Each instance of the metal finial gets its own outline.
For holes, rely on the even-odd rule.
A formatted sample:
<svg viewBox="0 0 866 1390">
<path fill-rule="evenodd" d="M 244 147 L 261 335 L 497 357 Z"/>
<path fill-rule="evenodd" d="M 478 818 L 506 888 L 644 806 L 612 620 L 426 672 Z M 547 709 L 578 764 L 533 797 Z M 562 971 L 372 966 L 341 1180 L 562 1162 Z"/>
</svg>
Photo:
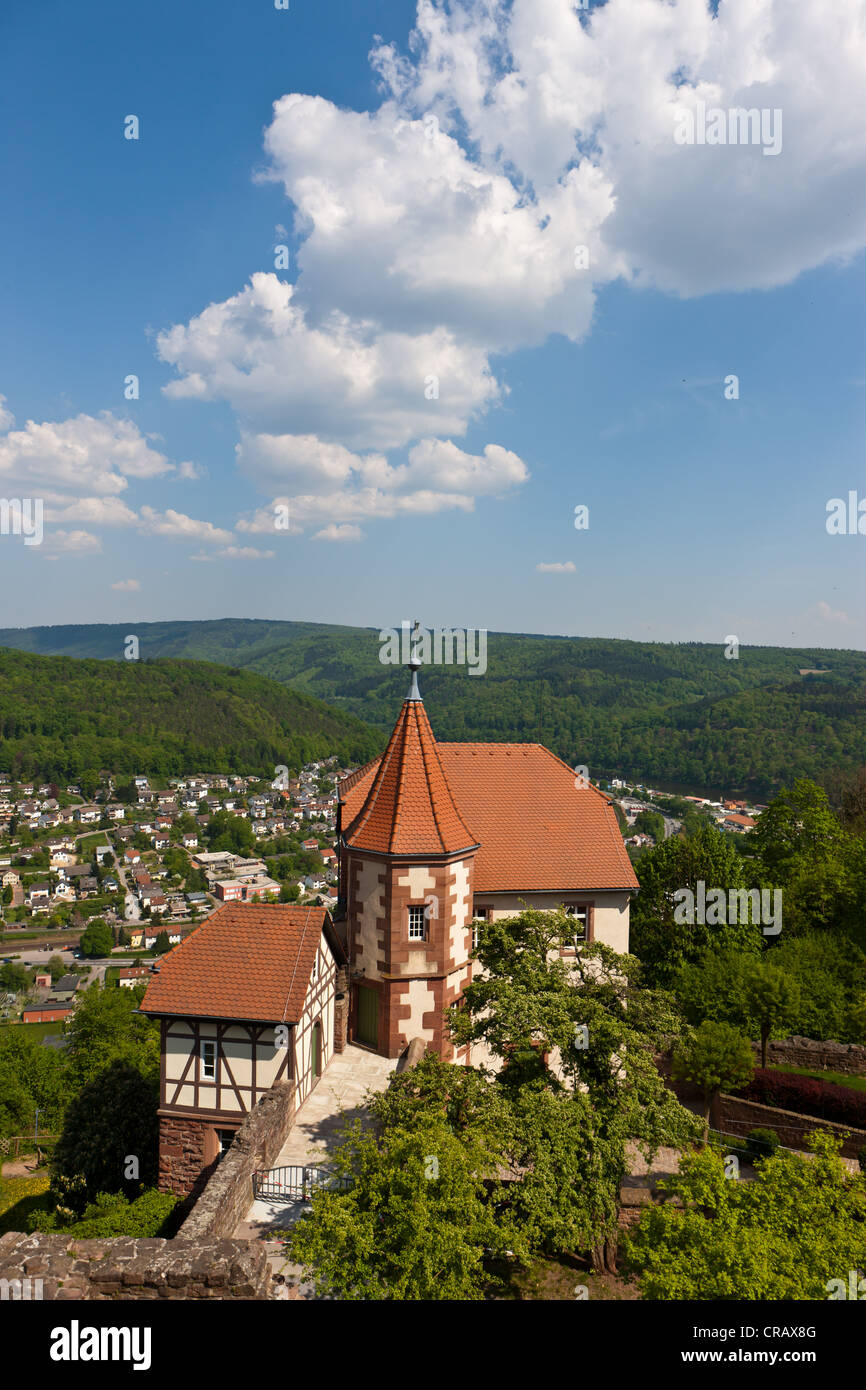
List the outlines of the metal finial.
<svg viewBox="0 0 866 1390">
<path fill-rule="evenodd" d="M 421 697 L 417 679 L 417 673 L 422 664 L 417 652 L 417 644 L 420 628 L 418 620 L 416 618 L 412 631 L 410 645 L 410 652 L 408 667 L 412 674 L 411 684 L 407 699 L 421 701 Z"/>
</svg>

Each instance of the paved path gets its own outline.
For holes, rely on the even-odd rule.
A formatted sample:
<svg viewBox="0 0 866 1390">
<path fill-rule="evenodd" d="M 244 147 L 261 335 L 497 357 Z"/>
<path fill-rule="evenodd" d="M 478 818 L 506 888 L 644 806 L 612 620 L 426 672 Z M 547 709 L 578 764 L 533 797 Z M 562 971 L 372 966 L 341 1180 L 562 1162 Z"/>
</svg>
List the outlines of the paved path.
<svg viewBox="0 0 866 1390">
<path fill-rule="evenodd" d="M 315 1089 L 299 1108 L 293 1126 L 281 1151 L 273 1166 L 312 1165 L 327 1161 L 327 1156 L 338 1143 L 343 1122 L 367 1115 L 365 1098 L 368 1091 L 383 1091 L 397 1063 L 349 1043 L 343 1053 L 332 1058 Z M 296 1220 L 305 1204 L 301 1201 L 288 1202 L 257 1199 L 236 1231 L 237 1239 L 266 1236 L 269 1231 L 285 1228 Z"/>
</svg>

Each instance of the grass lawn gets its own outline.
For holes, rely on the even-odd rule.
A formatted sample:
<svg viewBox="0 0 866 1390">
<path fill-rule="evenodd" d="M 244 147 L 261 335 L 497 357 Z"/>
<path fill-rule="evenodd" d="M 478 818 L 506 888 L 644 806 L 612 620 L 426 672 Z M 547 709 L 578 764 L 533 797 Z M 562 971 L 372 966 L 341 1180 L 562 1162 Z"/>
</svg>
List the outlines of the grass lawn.
<svg viewBox="0 0 866 1390">
<path fill-rule="evenodd" d="M 98 844 L 111 845 L 107 832 L 103 830 L 90 835 L 82 836 L 78 843 L 80 851 L 84 851 L 93 848 Z"/>
<path fill-rule="evenodd" d="M 41 1040 L 48 1036 L 63 1034 L 63 1024 L 59 1021 L 27 1024 L 21 1023 L 8 1023 L 0 1024 L 0 1032 L 15 1029 L 25 1029 L 29 1036 L 33 1036 Z"/>
<path fill-rule="evenodd" d="M 813 1078 L 840 1085 L 859 1092 L 866 1092 L 866 1076 L 854 1076 L 826 1070 L 812 1070 L 787 1066 L 772 1066 L 769 1070 L 790 1074 L 795 1074 Z"/>
<path fill-rule="evenodd" d="M 22 1177 L 0 1178 L 0 1235 L 10 1231 L 27 1231 L 27 1218 L 36 1211 L 46 1211 L 51 1209 L 47 1197 L 50 1180 L 48 1169 L 44 1169 Z"/>
</svg>

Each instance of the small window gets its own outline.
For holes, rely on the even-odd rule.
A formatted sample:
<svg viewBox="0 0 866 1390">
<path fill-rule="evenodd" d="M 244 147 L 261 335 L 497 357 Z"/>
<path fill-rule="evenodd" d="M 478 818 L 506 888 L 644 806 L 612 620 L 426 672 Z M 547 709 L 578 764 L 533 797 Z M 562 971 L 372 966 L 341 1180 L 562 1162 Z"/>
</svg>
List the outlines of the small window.
<svg viewBox="0 0 866 1390">
<path fill-rule="evenodd" d="M 228 1129 L 216 1129 L 216 1135 L 218 1150 L 218 1157 L 221 1158 L 228 1152 L 235 1138 L 235 1131 Z"/>
<path fill-rule="evenodd" d="M 408 935 L 410 940 L 425 940 L 425 910 L 424 906 L 410 906 L 408 910 Z"/>
<path fill-rule="evenodd" d="M 477 948 L 480 942 L 481 930 L 481 924 L 489 920 L 491 908 L 487 907 L 481 907 L 473 906 L 472 941 L 473 950 Z"/>
<path fill-rule="evenodd" d="M 216 1041 L 205 1040 L 201 1044 L 202 1075 L 204 1079 L 214 1079 L 216 1074 Z"/>
<path fill-rule="evenodd" d="M 574 929 L 574 941 L 576 945 L 586 942 L 588 938 L 589 912 L 589 907 L 570 904 L 565 904 L 565 914 L 572 918 Z"/>
<path fill-rule="evenodd" d="M 312 967 L 311 980 L 313 983 L 317 982 L 319 978 L 320 963 L 319 959 L 318 950 Z"/>
</svg>

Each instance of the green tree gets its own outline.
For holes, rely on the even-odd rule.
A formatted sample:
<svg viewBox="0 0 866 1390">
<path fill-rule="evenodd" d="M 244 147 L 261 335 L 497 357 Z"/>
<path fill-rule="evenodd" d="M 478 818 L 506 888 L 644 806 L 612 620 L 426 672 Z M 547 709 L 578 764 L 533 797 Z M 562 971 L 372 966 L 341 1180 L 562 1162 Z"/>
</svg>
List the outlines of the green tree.
<svg viewBox="0 0 866 1390">
<path fill-rule="evenodd" d="M 634 829 L 639 832 L 650 835 L 658 845 L 665 840 L 665 823 L 664 818 L 659 812 L 651 810 L 641 810 L 635 818 Z"/>
<path fill-rule="evenodd" d="M 13 899 L 13 890 L 12 886 L 7 884 L 2 891 L 2 903 L 5 905 L 9 905 Z"/>
<path fill-rule="evenodd" d="M 732 1181 L 726 1174 L 723 1156 L 710 1149 L 682 1156 L 679 1174 L 664 1183 L 669 1200 L 645 1210 L 637 1227 L 624 1240 L 627 1267 L 638 1276 L 643 1297 L 652 1300 L 725 1300 L 762 1301 L 822 1300 L 846 1297 L 849 1270 L 866 1270 L 866 1177 L 850 1173 L 839 1160 L 840 1141 L 820 1132 L 809 1135 L 810 1159 L 782 1150 L 760 1162 L 755 1182 Z"/>
<path fill-rule="evenodd" d="M 49 957 L 46 968 L 50 973 L 53 984 L 67 973 L 67 966 L 60 955 L 54 954 Z"/>
<path fill-rule="evenodd" d="M 478 1300 L 493 1282 L 484 1267 L 485 1250 L 501 1254 L 519 1239 L 498 1218 L 485 1190 L 485 1180 L 494 1177 L 499 1156 L 474 1136 L 456 1136 L 444 1120 L 428 1117 L 422 1126 L 409 1130 L 393 1126 L 378 1138 L 356 1123 L 330 1162 L 336 1172 L 353 1182 L 349 1191 L 316 1193 L 312 1200 L 312 1212 L 298 1221 L 287 1239 L 288 1254 L 315 1280 L 317 1292 L 347 1300 Z"/>
<path fill-rule="evenodd" d="M 686 889 L 697 895 L 699 882 L 703 882 L 706 890 L 745 887 L 743 862 L 730 837 L 723 835 L 714 825 L 706 824 L 691 838 L 671 837 L 640 858 L 636 871 L 641 887 L 631 907 L 631 948 L 645 966 L 647 982 L 655 986 L 669 988 L 685 963 L 696 959 L 707 946 L 733 947 L 758 953 L 763 945 L 760 927 L 749 923 L 724 924 L 698 923 L 691 924 L 676 920 L 676 891 Z"/>
<path fill-rule="evenodd" d="M 482 1042 L 504 1063 L 498 1082 L 515 1098 L 532 1088 L 582 1112 L 585 1129 L 584 1151 L 593 1155 L 593 1183 L 578 1183 L 572 1190 L 574 1203 L 584 1203 L 584 1211 L 572 1217 L 591 1236 L 590 1244 L 597 1267 L 614 1268 L 617 1228 L 617 1194 L 627 1167 L 626 1151 L 629 1141 L 637 1142 L 648 1157 L 661 1145 L 694 1136 L 695 1123 L 664 1084 L 655 1065 L 655 1056 L 682 1021 L 665 998 L 642 986 L 640 963 L 599 943 L 585 946 L 572 958 L 560 955 L 573 944 L 573 921 L 565 912 L 547 913 L 526 910 L 517 917 L 487 923 L 477 953 L 483 973 L 464 988 L 463 1001 L 449 1010 L 448 1023 L 457 1047 Z M 550 1135 L 567 1133 L 576 1123 L 573 1114 L 556 1122 L 541 1108 L 525 1117 L 538 1136 L 547 1124 Z M 526 1153 L 541 1152 L 543 1145 L 538 1139 L 526 1145 Z"/>
<path fill-rule="evenodd" d="M 0 1030 L 0 1134 L 23 1134 L 33 1131 L 36 1107 L 40 1112 L 40 1130 L 50 1132 L 58 1127 L 67 1098 L 64 1058 L 57 1049 L 44 1047 L 24 1026 Z"/>
<path fill-rule="evenodd" d="M 673 1059 L 673 1073 L 676 1079 L 692 1083 L 700 1087 L 703 1093 L 704 1113 L 704 1143 L 708 1139 L 711 1107 L 714 1100 L 721 1090 L 734 1088 L 747 1084 L 754 1072 L 754 1060 L 749 1042 L 732 1025 L 708 1020 L 701 1024 L 692 1035 L 681 1040 L 675 1049 Z"/>
<path fill-rule="evenodd" d="M 255 836 L 249 821 L 225 811 L 221 811 L 214 814 L 207 828 L 206 834 L 210 851 L 227 851 L 246 856 L 250 854 L 256 845 Z"/>
<path fill-rule="evenodd" d="M 156 1181 L 157 1169 L 158 1126 L 157 1113 L 159 1090 L 156 1078 L 143 1075 L 137 1068 L 117 1059 L 85 1085 L 69 1104 L 54 1155 L 56 1173 L 67 1180 L 83 1177 L 85 1198 L 92 1200 L 100 1193 L 123 1192 L 128 1198 L 139 1194 L 141 1182 L 148 1186 Z M 129 1167 L 132 1158 L 137 1161 L 133 1170 Z"/>
<path fill-rule="evenodd" d="M 168 932 L 167 930 L 161 930 L 158 934 L 152 948 L 152 953 L 156 955 L 160 955 L 165 953 L 171 949 L 171 945 Z"/>
<path fill-rule="evenodd" d="M 749 1013 L 757 1019 L 760 1031 L 761 1053 L 761 1065 L 765 1068 L 767 1064 L 767 1043 L 772 1034 L 784 1033 L 794 1019 L 799 1005 L 800 993 L 798 983 L 780 967 L 765 960 L 754 960 L 749 963 L 744 976 L 745 998 Z"/>
<path fill-rule="evenodd" d="M 96 983 L 79 994 L 75 1010 L 65 1024 L 70 1082 L 74 1089 L 79 1089 L 117 1060 L 130 1064 L 151 1079 L 159 1077 L 159 1025 L 136 1012 L 144 992 L 143 984 L 131 989 L 100 989 Z"/>
<path fill-rule="evenodd" d="M 683 965 L 672 989 L 686 1019 L 691 1025 L 698 1025 L 707 1019 L 727 1023 L 748 1030 L 755 1026 L 755 1020 L 749 1015 L 745 980 L 749 963 L 756 958 L 745 952 L 732 949 L 725 950 L 707 947 L 698 958 Z"/>
<path fill-rule="evenodd" d="M 14 961 L 0 965 L 0 988 L 16 993 L 26 991 L 30 985 L 30 975 L 27 968 L 19 962 Z"/>
<path fill-rule="evenodd" d="M 101 919 L 96 918 L 91 921 L 81 936 L 79 942 L 79 948 L 86 957 L 102 957 L 110 955 L 114 945 L 114 938 L 110 927 Z"/>
</svg>

